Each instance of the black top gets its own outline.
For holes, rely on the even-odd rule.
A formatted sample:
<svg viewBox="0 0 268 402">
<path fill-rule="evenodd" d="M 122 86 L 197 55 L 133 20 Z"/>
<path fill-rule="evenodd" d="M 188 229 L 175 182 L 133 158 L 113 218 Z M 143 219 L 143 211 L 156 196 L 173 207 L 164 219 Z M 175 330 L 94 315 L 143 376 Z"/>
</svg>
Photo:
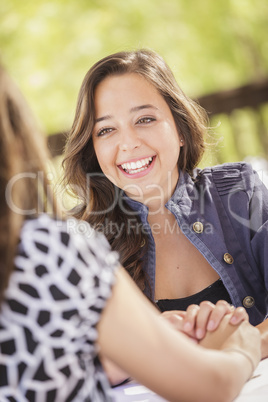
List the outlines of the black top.
<svg viewBox="0 0 268 402">
<path fill-rule="evenodd" d="M 232 302 L 230 296 L 221 279 L 219 279 L 211 285 L 197 293 L 188 297 L 176 299 L 162 299 L 157 301 L 156 304 L 162 312 L 172 310 L 181 310 L 185 311 L 189 305 L 194 304 L 198 305 L 203 301 L 207 300 L 215 304 L 219 300 L 225 300 L 232 305 Z"/>
</svg>

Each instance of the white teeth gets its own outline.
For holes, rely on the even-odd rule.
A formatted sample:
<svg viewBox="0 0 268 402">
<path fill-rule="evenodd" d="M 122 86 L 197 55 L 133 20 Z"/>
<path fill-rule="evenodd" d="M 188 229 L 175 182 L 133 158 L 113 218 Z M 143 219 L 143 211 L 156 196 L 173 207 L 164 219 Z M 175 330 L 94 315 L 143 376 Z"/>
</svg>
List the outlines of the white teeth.
<svg viewBox="0 0 268 402">
<path fill-rule="evenodd" d="M 121 165 L 122 168 L 130 174 L 138 173 L 148 168 L 150 166 L 148 166 L 153 159 L 153 157 L 148 157 L 150 158 L 145 158 L 137 161 L 135 162 L 128 162 Z"/>
</svg>

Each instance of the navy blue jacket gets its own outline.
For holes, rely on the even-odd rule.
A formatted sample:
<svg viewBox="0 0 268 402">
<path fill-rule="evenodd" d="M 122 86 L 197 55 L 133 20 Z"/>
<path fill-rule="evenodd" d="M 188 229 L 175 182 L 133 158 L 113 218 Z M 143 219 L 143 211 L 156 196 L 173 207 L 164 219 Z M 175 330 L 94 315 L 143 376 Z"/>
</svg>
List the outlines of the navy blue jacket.
<svg viewBox="0 0 268 402">
<path fill-rule="evenodd" d="M 230 295 L 234 306 L 244 306 L 247 310 L 252 324 L 257 325 L 266 318 L 268 311 L 268 191 L 257 174 L 248 163 L 232 163 L 196 170 L 193 178 L 186 173 L 181 172 L 177 186 L 171 199 L 167 202 L 166 207 L 173 213 L 182 232 L 202 254 L 213 268 L 218 273 Z M 155 288 L 155 243 L 147 220 L 148 208 L 144 205 L 128 198 L 128 203 L 138 212 L 149 237 L 148 253 L 144 269 L 149 278 L 151 290 Z"/>
</svg>

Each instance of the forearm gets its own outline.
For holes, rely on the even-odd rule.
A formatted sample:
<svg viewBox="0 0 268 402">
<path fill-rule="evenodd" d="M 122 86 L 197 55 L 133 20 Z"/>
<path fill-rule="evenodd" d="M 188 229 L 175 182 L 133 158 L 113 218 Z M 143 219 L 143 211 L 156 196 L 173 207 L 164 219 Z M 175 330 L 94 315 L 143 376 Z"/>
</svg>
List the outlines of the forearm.
<svg viewBox="0 0 268 402">
<path fill-rule="evenodd" d="M 249 363 L 245 357 L 238 353 L 232 352 L 209 351 L 195 344 L 165 321 L 151 304 L 144 297 L 125 272 L 120 270 L 117 275 L 117 280 L 114 286 L 112 296 L 109 300 L 98 324 L 98 344 L 103 355 L 127 372 L 135 379 L 166 399 L 172 401 L 200 401 L 209 402 L 232 401 L 250 375 L 252 370 Z M 237 327 L 238 334 L 236 339 L 228 343 L 226 347 L 238 346 L 246 349 L 250 356 L 258 355 L 259 339 L 259 331 L 245 322 L 243 328 Z M 229 334 L 228 316 L 211 336 L 214 337 L 216 332 L 220 331 L 221 336 L 225 341 Z M 227 330 L 224 322 L 228 326 Z"/>
<path fill-rule="evenodd" d="M 101 362 L 104 369 L 111 385 L 116 386 L 127 380 L 130 376 L 124 371 L 117 366 L 111 361 L 107 358 L 101 357 Z"/>
<path fill-rule="evenodd" d="M 220 351 L 209 351 L 209 353 L 206 357 L 208 365 L 210 360 L 212 360 L 211 366 L 213 367 L 213 372 L 209 375 L 207 388 L 218 398 L 214 400 L 232 401 L 236 398 L 247 380 L 252 376 L 252 365 L 246 357 L 239 353 L 230 349 Z"/>
<path fill-rule="evenodd" d="M 262 359 L 263 359 L 268 357 L 268 319 L 267 319 L 260 324 L 255 327 L 260 331 L 261 337 L 261 353 Z"/>
</svg>

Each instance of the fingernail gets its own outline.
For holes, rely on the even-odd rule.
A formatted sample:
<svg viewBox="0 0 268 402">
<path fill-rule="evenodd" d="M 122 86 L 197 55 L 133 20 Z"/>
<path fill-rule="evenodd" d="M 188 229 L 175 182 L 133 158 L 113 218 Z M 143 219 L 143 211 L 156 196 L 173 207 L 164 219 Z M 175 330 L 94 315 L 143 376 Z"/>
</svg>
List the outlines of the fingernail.
<svg viewBox="0 0 268 402">
<path fill-rule="evenodd" d="M 203 331 L 204 330 L 198 329 L 196 332 L 196 338 L 198 339 L 202 339 L 204 334 Z"/>
<path fill-rule="evenodd" d="M 191 329 L 191 324 L 188 322 L 186 322 L 183 327 L 185 331 L 190 331 Z"/>
<path fill-rule="evenodd" d="M 215 322 L 212 320 L 211 319 L 208 323 L 207 328 L 208 331 L 210 331 L 214 330 L 215 326 Z"/>
<path fill-rule="evenodd" d="M 236 316 L 232 316 L 230 320 L 231 325 L 232 324 L 236 324 L 238 320 L 237 320 Z"/>
</svg>

